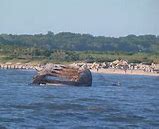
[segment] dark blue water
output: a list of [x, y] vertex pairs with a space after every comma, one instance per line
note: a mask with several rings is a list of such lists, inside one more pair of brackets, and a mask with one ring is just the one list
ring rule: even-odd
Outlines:
[[[109, 75], [93, 74], [93, 87], [72, 87], [64, 86], [60, 87], [54, 86], [36, 86], [28, 85], [31, 81], [32, 77], [35, 73], [33, 71], [7, 70], [0, 70], [0, 129], [68, 129], [114, 129], [118, 128], [123, 129], [159, 129], [159, 77], [143, 76], [114, 75]], [[118, 83], [116, 82], [120, 82], [120, 86], [113, 86]]]

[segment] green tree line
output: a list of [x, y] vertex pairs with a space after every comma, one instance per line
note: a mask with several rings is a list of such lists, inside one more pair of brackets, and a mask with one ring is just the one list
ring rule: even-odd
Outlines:
[[50, 31], [46, 34], [25, 35], [0, 34], [0, 44], [3, 45], [7, 45], [23, 47], [28, 47], [43, 48], [48, 50], [57, 49], [63, 50], [78, 51], [110, 51], [131, 52], [158, 52], [159, 50], [159, 36], [151, 35], [142, 35], [138, 36], [134, 35], [127, 35], [129, 36], [115, 38], [115, 37], [94, 36], [93, 36], [89, 34], [82, 34], [66, 32], [62, 32], [57, 34], [54, 34], [54, 33]]
[[159, 63], [159, 36], [151, 35], [139, 35], [141, 36], [130, 35], [123, 37], [116, 38], [112, 37], [97, 36], [93, 36], [88, 34], [77, 34], [68, 32], [64, 32], [56, 34], [52, 32], [48, 32], [47, 34], [26, 35], [22, 35], [0, 34], [0, 61], [8, 61], [16, 59], [21, 60], [26, 60], [30, 61], [34, 60], [38, 60], [42, 61], [43, 60], [48, 61], [63, 62], [61, 61], [68, 62], [72, 61], [103, 62], [112, 61], [119, 58], [127, 60], [131, 62], [137, 63], [144, 62], [152, 63], [150, 62]]

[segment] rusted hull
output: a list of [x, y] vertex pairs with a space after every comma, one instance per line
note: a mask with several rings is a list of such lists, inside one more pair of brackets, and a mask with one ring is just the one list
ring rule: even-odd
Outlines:
[[76, 86], [91, 86], [92, 84], [92, 75], [89, 69], [83, 69], [77, 68], [66, 66], [61, 66], [57, 67], [51, 66], [47, 67], [47, 66], [40, 71], [38, 73], [33, 79], [33, 84], [39, 84], [37, 85], [44, 84], [60, 84]]

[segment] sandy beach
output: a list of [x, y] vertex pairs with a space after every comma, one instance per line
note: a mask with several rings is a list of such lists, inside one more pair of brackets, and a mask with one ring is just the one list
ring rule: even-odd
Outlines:
[[95, 70], [91, 70], [91, 72], [97, 73], [110, 74], [121, 74], [136, 75], [140, 75], [155, 76], [159, 76], [159, 74], [150, 72], [145, 72], [142, 70], [128, 70], [125, 72], [124, 70], [118, 69], [113, 69], [107, 68], [109, 69], [99, 69], [98, 71], [94, 69]]
[[[96, 73], [111, 74], [121, 74], [136, 75], [144, 75], [155, 76], [159, 76], [159, 73], [151, 72], [147, 72], [141, 69], [129, 70], [131, 69], [125, 71], [121, 69], [107, 68], [108, 69], [100, 68], [99, 68], [97, 72], [97, 69], [91, 69], [90, 68], [91, 72]], [[31, 69], [31, 70], [39, 68], [40, 64], [26, 63], [16, 63], [8, 62], [6, 63], [0, 63], [0, 69]], [[89, 64], [89, 68], [91, 65], [93, 64]]]

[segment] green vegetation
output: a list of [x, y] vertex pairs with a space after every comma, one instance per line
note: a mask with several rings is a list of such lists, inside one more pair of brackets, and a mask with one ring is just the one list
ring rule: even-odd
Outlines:
[[100, 62], [105, 62], [114, 60], [119, 58], [128, 60], [130, 62], [145, 62], [149, 63], [153, 62], [155, 63], [159, 63], [159, 36], [151, 35], [140, 35], [142, 36], [129, 35], [125, 37], [121, 37], [117, 38], [100, 36], [94, 36], [87, 34], [78, 34], [66, 32], [55, 34], [52, 32], [48, 32], [47, 34], [27, 35], [14, 35], [0, 34], [0, 62], [15, 61], [19, 61], [28, 62], [32, 61], [49, 62], [67, 62], [80, 61], [95, 62], [93, 61]]

